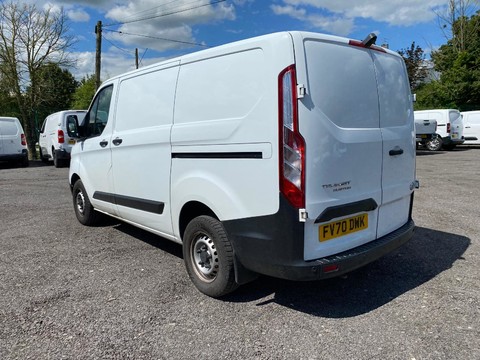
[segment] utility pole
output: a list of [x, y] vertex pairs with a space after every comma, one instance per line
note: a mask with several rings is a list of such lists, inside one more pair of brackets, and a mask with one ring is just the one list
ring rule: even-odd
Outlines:
[[96, 42], [96, 54], [95, 71], [96, 89], [100, 88], [101, 82], [101, 75], [100, 77], [101, 69], [101, 51], [102, 29], [102, 21], [98, 21], [96, 27], [95, 26]]
[[139, 63], [138, 52], [138, 48], [136, 48], [135, 51], [135, 61], [136, 69], [140, 68], [139, 67]]

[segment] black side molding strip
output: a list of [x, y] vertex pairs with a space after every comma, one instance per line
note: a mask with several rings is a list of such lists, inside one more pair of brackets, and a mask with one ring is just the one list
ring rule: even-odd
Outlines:
[[377, 209], [378, 205], [374, 199], [371, 198], [351, 203], [330, 207], [326, 209], [319, 215], [315, 221], [315, 223], [322, 223], [331, 220], [335, 218], [341, 217], [353, 214], [364, 211], [371, 211]]
[[99, 200], [104, 201], [115, 204], [140, 210], [144, 211], [158, 214], [162, 214], [164, 209], [165, 204], [163, 202], [159, 202], [146, 199], [143, 199], [120, 195], [96, 191], [93, 195], [93, 198]]
[[262, 152], [192, 152], [188, 153], [172, 153], [172, 158], [183, 159], [262, 159]]

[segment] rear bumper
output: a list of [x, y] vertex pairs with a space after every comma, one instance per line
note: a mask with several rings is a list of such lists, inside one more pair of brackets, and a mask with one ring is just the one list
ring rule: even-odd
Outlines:
[[327, 257], [286, 267], [280, 272], [290, 274], [286, 278], [292, 280], [313, 280], [322, 279], [339, 276], [354, 270], [370, 263], [393, 251], [408, 241], [414, 235], [415, 225], [412, 219], [408, 223], [395, 231], [381, 238], [358, 247], [344, 252]]
[[6, 154], [0, 155], [0, 161], [10, 161], [27, 161], [28, 159], [28, 150], [24, 149], [23, 148], [22, 153], [12, 154]]
[[[224, 222], [225, 229], [233, 243], [236, 263], [240, 269], [279, 278], [300, 281], [318, 280], [338, 276], [356, 269], [376, 260], [398, 248], [405, 243], [413, 236], [415, 227], [414, 221], [410, 219], [405, 225], [383, 237], [344, 252], [310, 261], [303, 261], [304, 235], [304, 225], [298, 221], [298, 213], [281, 199], [281, 205], [278, 213], [270, 216], [230, 221]], [[238, 278], [242, 279], [242, 274], [238, 274]]]
[[465, 139], [463, 136], [460, 138], [453, 139], [449, 136], [442, 138], [443, 142], [443, 144], [448, 146], [449, 145], [460, 145], [464, 143]]
[[70, 160], [71, 156], [70, 157], [70, 152], [68, 152], [64, 149], [56, 149], [55, 152], [56, 158], [60, 160]]

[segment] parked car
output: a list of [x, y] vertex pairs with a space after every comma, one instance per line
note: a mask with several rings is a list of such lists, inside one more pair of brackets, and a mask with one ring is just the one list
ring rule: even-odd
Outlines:
[[413, 192], [419, 183], [415, 180], [415, 143], [412, 101], [408, 78], [402, 57], [395, 52], [373, 45], [373, 34], [363, 41], [307, 32], [283, 32], [245, 40], [158, 63], [105, 81], [96, 94], [79, 132], [80, 137], [73, 149], [69, 175], [75, 214], [83, 225], [93, 225], [100, 211], [183, 245], [183, 257], [190, 279], [200, 291], [212, 297], [222, 296], [261, 274], [293, 280], [311, 280], [338, 276], [375, 260], [407, 242], [415, 232], [412, 217]]
[[429, 120], [415, 119], [415, 131], [416, 135], [417, 147], [424, 146], [429, 142], [436, 138], [438, 136], [436, 132], [437, 130], [437, 124], [436, 120]]
[[429, 150], [436, 151], [441, 149], [452, 150], [456, 145], [460, 145], [464, 143], [463, 126], [463, 122], [462, 117], [459, 111], [455, 109], [434, 109], [432, 110], [427, 110], [415, 111], [414, 114], [415, 120], [419, 121], [428, 120], [436, 120], [437, 124], [437, 134], [438, 136], [426, 142], [426, 146]]
[[86, 110], [65, 110], [49, 115], [44, 121], [40, 130], [39, 141], [40, 153], [40, 157], [43, 162], [53, 161], [55, 167], [61, 167], [67, 165], [70, 159], [71, 148], [75, 144], [77, 135], [75, 132], [75, 123], [82, 123], [86, 113]]
[[465, 140], [464, 144], [480, 144], [480, 111], [469, 111], [465, 112], [462, 112], [464, 127], [464, 134]]
[[12, 117], [0, 117], [0, 161], [7, 161], [11, 163], [19, 163], [23, 166], [29, 166], [27, 144], [25, 134], [18, 118]]

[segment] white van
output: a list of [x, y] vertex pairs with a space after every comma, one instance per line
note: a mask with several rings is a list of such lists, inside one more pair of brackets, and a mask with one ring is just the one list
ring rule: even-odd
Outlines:
[[98, 91], [85, 118], [86, 126], [78, 128], [82, 137], [73, 148], [69, 175], [76, 217], [85, 225], [94, 224], [99, 211], [182, 244], [188, 274], [199, 290], [212, 297], [219, 297], [262, 274], [293, 280], [311, 280], [336, 276], [360, 267], [393, 250], [411, 238], [415, 228], [412, 218], [413, 189], [419, 184], [415, 179], [415, 137], [412, 101], [404, 62], [397, 53], [363, 42], [308, 32], [283, 32], [241, 41], [177, 58], [107, 80]]
[[480, 111], [469, 111], [461, 113], [463, 118], [464, 130], [464, 136], [465, 140], [464, 144], [476, 144], [476, 145], [480, 144]]
[[27, 145], [25, 134], [18, 118], [12, 117], [0, 117], [0, 161], [6, 161], [12, 163], [19, 163], [25, 167], [29, 165]]
[[40, 130], [39, 140], [40, 158], [43, 162], [53, 161], [55, 167], [61, 167], [67, 165], [70, 160], [71, 147], [75, 144], [77, 134], [71, 130], [75, 130], [75, 123], [82, 123], [86, 113], [86, 110], [65, 110], [49, 115], [44, 121]]
[[432, 110], [423, 110], [414, 112], [415, 121], [430, 120], [436, 120], [437, 124], [437, 136], [426, 142], [426, 147], [432, 151], [437, 151], [443, 148], [447, 150], [451, 150], [457, 145], [463, 144], [464, 140], [463, 129], [464, 127], [462, 117], [459, 111], [455, 109], [436, 109]]

